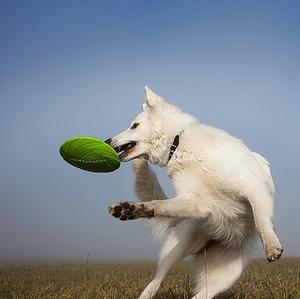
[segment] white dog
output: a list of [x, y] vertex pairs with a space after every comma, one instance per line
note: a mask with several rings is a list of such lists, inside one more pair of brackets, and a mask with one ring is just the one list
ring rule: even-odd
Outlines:
[[[191, 255], [195, 257], [196, 285], [194, 299], [212, 298], [217, 294], [227, 289], [238, 279], [250, 258], [251, 247], [257, 231], [263, 244], [268, 261], [273, 261], [281, 257], [282, 247], [274, 231], [273, 224], [273, 208], [274, 188], [268, 163], [262, 156], [249, 150], [242, 142], [223, 131], [200, 123], [192, 116], [183, 112], [177, 107], [157, 95], [146, 86], [143, 110], [125, 131], [107, 141], [119, 152], [122, 161], [133, 160], [136, 192], [142, 203], [124, 202], [112, 205], [109, 210], [114, 217], [124, 220], [142, 218], [152, 218], [153, 230], [158, 234], [166, 237], [161, 253], [156, 274], [141, 295], [140, 299], [152, 298], [157, 291], [164, 277], [172, 266], [185, 257]], [[177, 196], [168, 200], [148, 164], [147, 159], [151, 162], [167, 168], [167, 173], [173, 182]]]

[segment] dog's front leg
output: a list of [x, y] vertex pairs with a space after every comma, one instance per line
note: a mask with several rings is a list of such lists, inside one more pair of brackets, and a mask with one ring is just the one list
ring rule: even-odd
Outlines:
[[164, 217], [176, 218], [185, 219], [203, 219], [208, 217], [210, 213], [209, 207], [203, 207], [198, 199], [196, 198], [187, 199], [178, 196], [168, 200], [154, 200], [147, 202], [139, 203], [141, 202], [131, 202], [127, 201], [116, 204], [114, 204], [109, 207], [109, 211], [114, 217], [124, 221], [129, 220], [141, 218]]

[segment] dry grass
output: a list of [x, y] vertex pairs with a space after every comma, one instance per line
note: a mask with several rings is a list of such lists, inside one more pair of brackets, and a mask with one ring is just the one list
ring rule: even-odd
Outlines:
[[[123, 263], [119, 264], [62, 265], [0, 266], [0, 299], [17, 298], [28, 299], [26, 298], [85, 298], [94, 299], [98, 298], [105, 299], [125, 299], [137, 298], [154, 273], [156, 264], [150, 263]], [[268, 263], [264, 261], [253, 261], [238, 282], [226, 293], [218, 296], [218, 299], [283, 299], [287, 298], [292, 299], [300, 298], [300, 258], [289, 258], [276, 263]], [[190, 280], [191, 270], [188, 264], [182, 263], [172, 271], [164, 282], [158, 294], [155, 298], [160, 299], [169, 298], [182, 299], [191, 297], [191, 284]]]

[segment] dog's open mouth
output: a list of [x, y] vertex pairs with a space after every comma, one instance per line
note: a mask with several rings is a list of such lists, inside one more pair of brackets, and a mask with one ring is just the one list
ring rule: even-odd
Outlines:
[[134, 147], [136, 146], [136, 142], [132, 141], [130, 142], [125, 144], [117, 147], [114, 147], [115, 150], [118, 154], [119, 152], [119, 157], [121, 160], [127, 156], [132, 152]]

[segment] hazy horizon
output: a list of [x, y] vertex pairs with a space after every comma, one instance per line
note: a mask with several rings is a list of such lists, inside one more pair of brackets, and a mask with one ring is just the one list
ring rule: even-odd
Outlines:
[[[197, 1], [129, 1], [54, 1], [0, 1], [0, 102], [1, 167], [0, 172], [0, 261], [38, 261], [85, 260], [89, 253], [91, 260], [153, 260], [158, 256], [159, 242], [154, 242], [142, 220], [123, 223], [107, 214], [107, 206], [124, 199], [136, 200], [130, 163], [123, 163], [117, 172], [102, 174], [89, 173], [70, 166], [58, 155], [59, 147], [67, 138], [80, 135], [94, 136], [105, 139], [123, 131], [139, 111], [143, 101], [143, 88], [146, 84], [159, 94], [193, 115], [203, 122], [225, 130], [244, 141], [250, 148], [266, 157], [270, 163], [277, 192], [275, 206], [276, 228], [284, 247], [284, 256], [300, 256], [299, 184], [298, 179], [300, 164], [299, 116], [300, 106], [300, 1], [253, 1], [248, 3], [239, 1], [213, 2]], [[154, 167], [166, 192], [170, 196], [174, 191], [162, 168]], [[261, 245], [255, 254], [263, 258]]]

